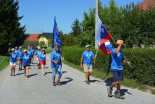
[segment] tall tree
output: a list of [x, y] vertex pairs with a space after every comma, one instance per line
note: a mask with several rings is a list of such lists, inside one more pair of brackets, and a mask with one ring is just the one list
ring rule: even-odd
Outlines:
[[71, 35], [72, 34], [73, 36], [77, 36], [81, 34], [80, 33], [82, 32], [82, 30], [79, 20], [76, 18], [71, 27], [72, 29]]
[[9, 47], [9, 45], [7, 44], [11, 43], [12, 47], [22, 45], [24, 41], [25, 37], [26, 39], [25, 30], [25, 26], [22, 27], [20, 24], [19, 20], [23, 19], [22, 18], [22, 16], [18, 16], [19, 4], [18, 6], [19, 2], [18, 1], [12, 0], [0, 0], [0, 38], [1, 36], [0, 41], [0, 54], [5, 54], [5, 53]]

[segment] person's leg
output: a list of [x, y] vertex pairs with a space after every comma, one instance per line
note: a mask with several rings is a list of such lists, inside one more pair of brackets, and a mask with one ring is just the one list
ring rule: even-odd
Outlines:
[[10, 62], [11, 70], [11, 77], [13, 74], [13, 66]]
[[42, 74], [44, 75], [45, 74], [44, 69], [45, 65], [41, 65], [42, 69]]
[[15, 71], [16, 65], [13, 66], [13, 72], [15, 77]]
[[26, 73], [28, 79], [29, 77], [29, 66], [26, 66]]
[[55, 81], [56, 69], [55, 67], [52, 67], [52, 74], [53, 86], [56, 86]]
[[24, 66], [24, 75], [26, 78], [26, 66]]
[[58, 79], [57, 84], [60, 85], [61, 85], [60, 81], [62, 74], [62, 69], [61, 65], [59, 65], [58, 70]]

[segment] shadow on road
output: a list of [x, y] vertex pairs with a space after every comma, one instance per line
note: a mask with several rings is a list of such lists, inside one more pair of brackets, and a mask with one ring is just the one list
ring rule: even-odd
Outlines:
[[72, 81], [73, 81], [73, 79], [69, 77], [64, 78], [69, 80], [66, 81], [62, 81], [61, 84], [64, 85]]
[[17, 74], [16, 75], [16, 76], [24, 74], [25, 73], [19, 73]]
[[29, 77], [32, 77], [37, 75], [39, 74], [34, 73], [36, 74], [30, 74]]
[[[111, 78], [107, 78], [104, 82], [106, 83], [106, 86], [111, 86], [111, 85], [113, 81], [113, 77], [109, 77]], [[133, 95], [127, 90], [129, 89], [121, 89], [120, 92], [123, 97], [125, 94], [126, 93], [130, 95]], [[116, 92], [115, 93], [116, 95]]]

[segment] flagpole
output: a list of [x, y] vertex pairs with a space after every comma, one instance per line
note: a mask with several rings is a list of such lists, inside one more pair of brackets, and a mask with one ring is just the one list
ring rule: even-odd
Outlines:
[[[100, 1], [96, 0], [96, 5], [95, 18], [95, 36], [96, 38], [97, 32], [97, 27], [98, 23], [97, 19], [98, 13], [98, 2]], [[95, 50], [96, 49], [98, 49], [98, 44], [95, 38]]]
[[[97, 48], [95, 56], [97, 56], [98, 50]], [[95, 64], [96, 59], [95, 57], [94, 62]]]

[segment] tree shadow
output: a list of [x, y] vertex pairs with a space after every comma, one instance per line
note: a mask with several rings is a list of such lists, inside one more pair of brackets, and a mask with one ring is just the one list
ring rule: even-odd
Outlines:
[[39, 74], [34, 73], [36, 74], [30, 74], [29, 77], [32, 77], [37, 75]]
[[64, 85], [72, 81], [73, 81], [73, 79], [69, 77], [64, 78], [68, 80], [66, 81], [62, 81], [61, 84]]

